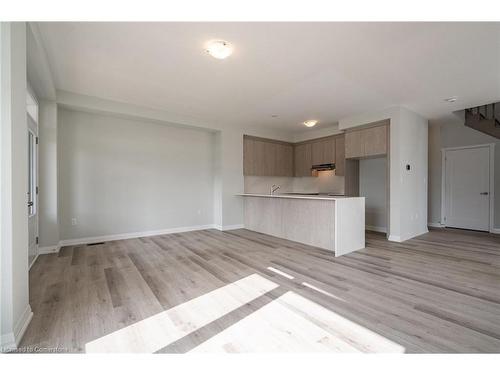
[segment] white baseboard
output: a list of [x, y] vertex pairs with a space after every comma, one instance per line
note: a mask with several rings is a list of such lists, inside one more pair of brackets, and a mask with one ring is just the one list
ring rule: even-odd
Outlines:
[[33, 313], [30, 305], [28, 304], [20, 318], [14, 328], [14, 333], [16, 345], [16, 347], [18, 346], [27, 328], [33, 317]]
[[367, 225], [365, 225], [365, 229], [371, 231], [385, 233], [387, 233], [387, 229], [386, 227], [382, 227]]
[[499, 234], [500, 234], [500, 228], [493, 228], [490, 232], [490, 233]]
[[398, 242], [403, 242], [419, 236], [424, 234], [428, 233], [428, 229], [426, 227], [424, 230], [423, 228], [420, 232], [412, 234], [402, 237], [403, 236], [389, 235], [388, 241]]
[[440, 223], [432, 222], [428, 222], [428, 227], [439, 228], [443, 228], [446, 226]]
[[201, 230], [212, 229], [217, 229], [221, 231], [231, 230], [244, 228], [244, 224], [238, 224], [223, 226], [212, 224], [203, 225], [186, 227], [180, 227], [149, 231], [126, 233], [111, 235], [100, 236], [61, 240], [57, 246], [39, 247], [39, 254], [50, 254], [59, 252], [60, 248], [64, 246], [69, 246], [80, 245], [98, 242], [104, 242], [118, 240], [130, 239], [134, 238], [155, 236], [167, 234], [178, 233]]
[[14, 350], [18, 348], [22, 338], [27, 328], [33, 317], [33, 313], [29, 304], [28, 304], [22, 314], [20, 318], [14, 327], [12, 332], [7, 334], [3, 334], [0, 339], [0, 352], [6, 352]]
[[0, 340], [0, 354], [2, 353], [11, 351], [17, 349], [16, 341], [13, 333], [11, 332], [6, 334], [1, 335]]
[[244, 224], [235, 224], [233, 225], [227, 225], [222, 227], [222, 229], [218, 229], [224, 231], [231, 230], [242, 229], [244, 228]]
[[53, 246], [49, 246], [39, 247], [38, 250], [38, 254], [42, 255], [45, 254], [58, 253], [60, 249], [61, 245], [60, 244]]
[[140, 232], [124, 233], [120, 234], [91, 237], [63, 240], [60, 241], [60, 246], [69, 246], [86, 244], [90, 243], [111, 241], [136, 238], [153, 236], [176, 233], [210, 229], [214, 228], [214, 224], [205, 225], [185, 227], [170, 228], [166, 229], [149, 231]]
[[402, 242], [400, 236], [390, 235], [389, 234], [388, 240], [394, 242]]

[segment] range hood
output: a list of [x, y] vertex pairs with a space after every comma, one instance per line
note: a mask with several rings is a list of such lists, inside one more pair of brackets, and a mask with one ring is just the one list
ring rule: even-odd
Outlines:
[[321, 171], [335, 170], [335, 163], [329, 163], [327, 164], [321, 164], [313, 165], [310, 170]]

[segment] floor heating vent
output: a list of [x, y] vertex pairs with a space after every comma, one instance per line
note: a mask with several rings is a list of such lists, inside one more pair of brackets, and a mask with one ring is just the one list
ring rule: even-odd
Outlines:
[[88, 246], [93, 246], [105, 244], [105, 242], [97, 242], [95, 243], [90, 243], [86, 245]]

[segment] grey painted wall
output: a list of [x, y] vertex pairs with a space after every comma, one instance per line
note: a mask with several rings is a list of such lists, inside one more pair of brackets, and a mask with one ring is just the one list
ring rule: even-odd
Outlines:
[[464, 126], [462, 121], [457, 117], [456, 121], [451, 122], [444, 124], [435, 124], [429, 127], [429, 214], [428, 221], [431, 223], [439, 223], [441, 219], [441, 175], [442, 171], [441, 158], [441, 148], [455, 147], [495, 143], [495, 186], [494, 223], [495, 228], [500, 228], [500, 140]]
[[384, 156], [383, 158], [379, 158], [360, 160], [360, 196], [365, 196], [365, 223], [367, 227], [373, 227], [386, 230], [387, 226], [387, 210], [386, 206], [387, 176], [387, 161]]
[[[136, 232], [214, 224], [213, 204], [214, 192], [214, 133], [150, 122], [62, 109], [58, 111], [58, 170], [60, 235], [62, 240]], [[78, 222], [72, 226], [73, 217]]]
[[57, 200], [58, 202], [57, 169], [57, 107], [56, 103], [52, 101], [40, 100], [39, 105], [39, 212], [39, 229], [40, 247], [48, 247], [57, 248], [59, 241], [59, 232], [58, 211]]

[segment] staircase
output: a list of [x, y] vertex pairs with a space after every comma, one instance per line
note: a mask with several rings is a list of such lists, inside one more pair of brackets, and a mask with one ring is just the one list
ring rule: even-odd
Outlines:
[[500, 102], [498, 103], [493, 103], [472, 108], [465, 109], [465, 126], [466, 126], [494, 137], [500, 139]]

